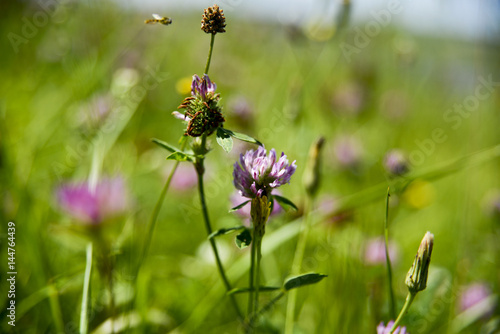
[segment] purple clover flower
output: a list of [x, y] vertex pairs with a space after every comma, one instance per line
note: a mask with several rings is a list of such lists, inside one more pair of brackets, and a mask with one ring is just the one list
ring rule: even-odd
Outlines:
[[[364, 262], [369, 265], [386, 264], [385, 239], [381, 237], [376, 237], [368, 241], [365, 247]], [[399, 256], [399, 250], [396, 244], [389, 242], [389, 256], [392, 263], [398, 262]]]
[[403, 175], [409, 171], [409, 166], [408, 161], [404, 152], [396, 149], [387, 152], [384, 158], [384, 167], [387, 172], [393, 175]]
[[249, 198], [261, 197], [270, 195], [273, 189], [290, 182], [290, 179], [296, 169], [295, 160], [290, 165], [286, 156], [283, 152], [277, 161], [276, 151], [271, 149], [268, 156], [266, 151], [263, 147], [259, 147], [256, 151], [252, 150], [248, 150], [244, 155], [240, 153], [240, 159], [234, 165], [233, 177], [234, 177], [233, 183], [242, 196]]
[[215, 83], [211, 81], [207, 74], [204, 74], [202, 78], [201, 79], [197, 74], [193, 75], [193, 80], [191, 86], [191, 95], [194, 96], [199, 95], [204, 100], [205, 100], [208, 93], [214, 93], [217, 87]]
[[83, 183], [63, 184], [57, 191], [57, 197], [60, 207], [76, 220], [86, 224], [97, 225], [106, 219], [111, 218], [122, 213], [126, 210], [128, 203], [124, 183], [121, 178], [112, 178], [102, 180], [98, 183], [95, 189], [91, 189], [89, 184]]
[[[387, 326], [384, 326], [384, 324], [382, 321], [377, 327], [377, 334], [389, 334], [391, 329], [394, 324], [394, 320], [393, 322], [392, 320], [388, 322]], [[400, 327], [398, 326], [393, 333], [394, 334], [408, 334], [410, 333], [406, 331], [406, 327]]]
[[477, 282], [466, 286], [464, 290], [460, 296], [459, 305], [459, 310], [462, 312], [479, 305], [482, 304], [479, 308], [480, 313], [481, 317], [487, 317], [491, 315], [494, 311], [496, 306], [495, 302], [491, 300], [492, 292], [488, 285], [483, 282]]

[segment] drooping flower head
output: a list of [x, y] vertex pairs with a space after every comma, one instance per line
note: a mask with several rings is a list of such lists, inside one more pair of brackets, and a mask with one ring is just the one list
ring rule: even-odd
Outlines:
[[284, 184], [289, 183], [292, 176], [296, 169], [295, 161], [289, 164], [287, 157], [283, 152], [278, 160], [275, 149], [271, 149], [268, 156], [266, 151], [263, 147], [259, 147], [256, 151], [252, 150], [248, 150], [244, 155], [240, 153], [240, 159], [234, 164], [233, 179], [234, 186], [239, 190], [241, 195], [248, 198], [254, 198], [258, 197], [269, 196], [272, 190]]
[[178, 108], [186, 110], [184, 114], [177, 111], [173, 112], [174, 117], [182, 120], [188, 122], [188, 124], [185, 135], [197, 137], [203, 134], [210, 135], [226, 121], [222, 115], [222, 108], [220, 104], [220, 95], [215, 93], [217, 85], [209, 79], [208, 75], [204, 74], [202, 78], [194, 74], [191, 86], [191, 96], [184, 99]]
[[97, 225], [107, 219], [118, 215], [122, 213], [126, 210], [128, 203], [124, 183], [122, 179], [117, 177], [117, 178], [104, 179], [99, 182], [93, 190], [88, 183], [70, 183], [62, 185], [57, 191], [57, 197], [59, 206], [71, 216], [81, 223]]
[[[382, 321], [377, 327], [377, 334], [390, 334], [390, 332], [394, 324], [394, 320], [393, 322], [392, 320], [388, 322], [387, 326], [384, 326], [384, 324]], [[394, 334], [410, 334], [410, 333], [406, 331], [406, 327], [400, 327], [398, 326], [393, 333]]]

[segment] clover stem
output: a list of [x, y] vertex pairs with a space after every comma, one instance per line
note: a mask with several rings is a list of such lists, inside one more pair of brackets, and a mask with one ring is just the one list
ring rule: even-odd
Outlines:
[[[204, 172], [204, 156], [200, 156], [202, 157], [197, 157], [195, 163], [194, 163], [198, 181], [198, 188], [201, 206], [206, 230], [209, 236], [212, 232], [212, 228], [210, 223], [204, 190], [203, 176]], [[217, 268], [222, 279], [227, 292], [233, 289], [227, 277], [221, 261], [216, 243], [214, 239], [210, 237], [209, 241], [213, 252], [215, 257]], [[243, 317], [240, 309], [233, 294], [229, 295], [229, 297], [239, 319], [243, 321]], [[206, 152], [206, 138], [205, 133], [202, 137], [202, 150]]]
[[215, 38], [215, 34], [213, 32], [211, 35], [211, 40], [209, 49], [209, 53], [207, 59], [206, 68], [205, 66], [204, 74], [208, 74], [209, 69], [212, 55], [213, 47]]

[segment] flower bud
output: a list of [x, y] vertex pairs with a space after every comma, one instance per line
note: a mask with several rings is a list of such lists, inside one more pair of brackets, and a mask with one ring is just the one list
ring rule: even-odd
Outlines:
[[429, 266], [433, 247], [434, 237], [430, 232], [427, 232], [423, 238], [412, 266], [408, 272], [405, 282], [409, 289], [410, 293], [416, 293], [425, 289], [426, 287]]
[[324, 138], [320, 137], [311, 147], [309, 153], [308, 159], [305, 171], [303, 177], [303, 183], [309, 196], [314, 196], [317, 192], [320, 182], [320, 155], [324, 142]]

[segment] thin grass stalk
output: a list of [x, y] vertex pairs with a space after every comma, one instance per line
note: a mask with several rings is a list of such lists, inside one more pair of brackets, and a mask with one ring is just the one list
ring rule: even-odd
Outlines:
[[393, 288], [392, 277], [392, 267], [390, 258], [389, 253], [389, 232], [388, 227], [389, 207], [390, 191], [389, 193], [390, 188], [387, 189], [386, 204], [386, 211], [384, 228], [385, 244], [386, 265], [387, 269], [388, 285], [388, 289], [390, 305], [390, 311], [391, 317], [393, 320], [396, 316], [395, 304], [395, 297]]
[[88, 328], [89, 318], [88, 320], [89, 310], [90, 292], [91, 292], [90, 288], [91, 281], [93, 250], [93, 246], [92, 242], [88, 242], [86, 249], [86, 263], [83, 288], [81, 309], [80, 318], [80, 334], [88, 334]]

